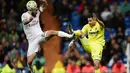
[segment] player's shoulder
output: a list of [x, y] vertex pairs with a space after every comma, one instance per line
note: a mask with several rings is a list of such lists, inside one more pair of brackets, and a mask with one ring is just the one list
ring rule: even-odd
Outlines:
[[104, 29], [97, 21], [95, 26], [101, 29]]
[[24, 12], [21, 16], [22, 19], [28, 19], [30, 16], [28, 12]]
[[29, 16], [29, 13], [28, 12], [24, 12], [21, 16], [21, 17], [25, 17]]
[[95, 26], [100, 27], [100, 25], [97, 21]]
[[30, 16], [28, 12], [24, 12], [21, 16], [21, 20], [24, 21], [24, 20], [28, 20], [28, 19]]
[[90, 26], [88, 23], [84, 25], [85, 27], [89, 28]]

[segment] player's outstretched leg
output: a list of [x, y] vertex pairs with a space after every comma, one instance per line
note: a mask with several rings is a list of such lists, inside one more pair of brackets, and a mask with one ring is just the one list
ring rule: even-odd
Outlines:
[[46, 33], [45, 34], [46, 40], [49, 40], [51, 37], [56, 36], [62, 37], [71, 38], [73, 37], [73, 34], [69, 34], [62, 31], [49, 30], [44, 32]]

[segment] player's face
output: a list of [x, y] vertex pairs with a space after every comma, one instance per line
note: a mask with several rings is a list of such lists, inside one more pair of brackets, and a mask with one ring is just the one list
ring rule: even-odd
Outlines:
[[88, 24], [91, 26], [95, 25], [95, 20], [92, 18], [88, 18]]
[[32, 12], [36, 13], [38, 9], [37, 7], [36, 9], [32, 11]]

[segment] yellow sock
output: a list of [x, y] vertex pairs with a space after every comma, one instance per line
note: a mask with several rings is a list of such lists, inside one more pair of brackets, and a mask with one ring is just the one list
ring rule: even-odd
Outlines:
[[98, 70], [95, 70], [95, 73], [100, 73], [100, 69], [96, 69]]

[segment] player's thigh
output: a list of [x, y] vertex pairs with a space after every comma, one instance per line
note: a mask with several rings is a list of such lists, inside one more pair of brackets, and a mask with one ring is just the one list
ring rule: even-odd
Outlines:
[[81, 38], [80, 37], [80, 41], [86, 52], [87, 51], [89, 53], [91, 53], [91, 49], [89, 43], [88, 44], [88, 39], [85, 37]]
[[39, 45], [45, 42], [46, 42], [46, 33], [44, 31], [43, 33], [39, 35], [36, 39], [36, 43], [34, 43]]
[[47, 30], [49, 31], [45, 31], [45, 37], [48, 38], [49, 38], [58, 34], [58, 31], [52, 30]]
[[38, 51], [40, 47], [39, 40], [34, 40], [36, 41], [29, 42], [28, 53], [27, 51], [27, 56], [30, 56], [35, 53], [38, 52]]
[[95, 43], [91, 43], [91, 53], [93, 60], [101, 60], [102, 56], [103, 46], [101, 44]]

